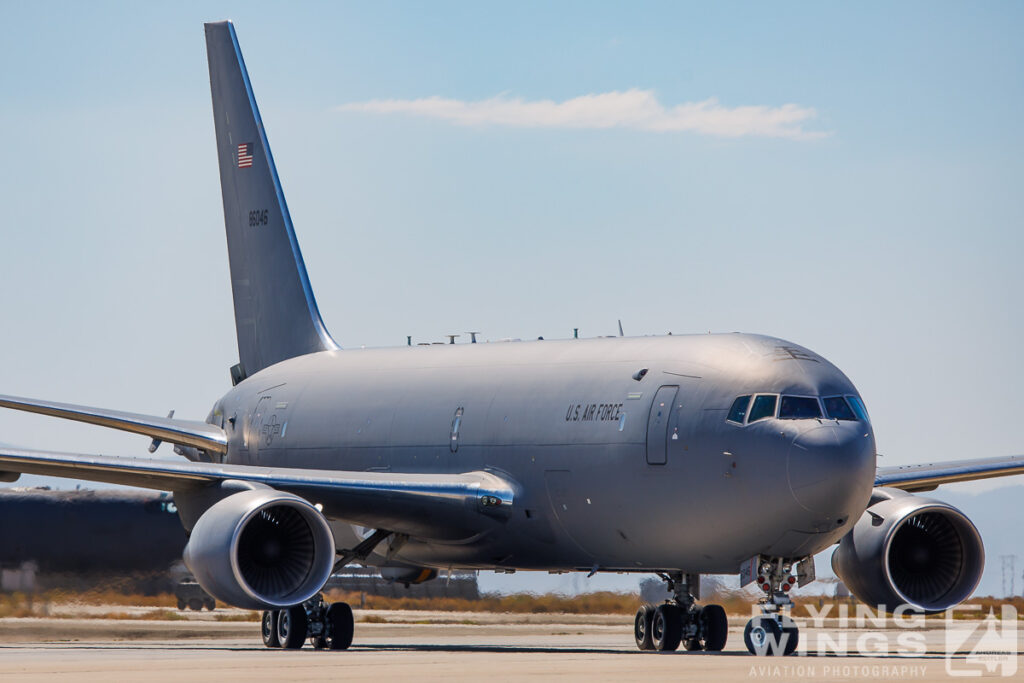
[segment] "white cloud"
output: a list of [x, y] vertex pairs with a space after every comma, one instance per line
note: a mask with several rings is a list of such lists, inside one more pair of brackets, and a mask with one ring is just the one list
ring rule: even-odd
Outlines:
[[815, 109], [794, 104], [778, 106], [751, 105], [732, 107], [723, 106], [714, 98], [667, 107], [660, 103], [652, 90], [631, 90], [584, 95], [560, 102], [549, 100], [530, 101], [502, 96], [476, 101], [463, 101], [435, 96], [411, 100], [389, 99], [345, 104], [338, 107], [339, 111], [413, 115], [435, 118], [466, 126], [499, 125], [518, 127], [592, 129], [622, 128], [658, 132], [689, 132], [720, 137], [770, 137], [806, 140], [828, 136], [825, 132], [805, 130], [804, 126], [817, 116]]

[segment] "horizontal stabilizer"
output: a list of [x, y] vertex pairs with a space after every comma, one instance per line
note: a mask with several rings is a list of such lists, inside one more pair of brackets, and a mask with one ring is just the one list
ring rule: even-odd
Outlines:
[[0, 395], [0, 407], [8, 408], [73, 420], [145, 435], [157, 440], [179, 445], [194, 447], [212, 453], [225, 453], [227, 449], [227, 437], [223, 430], [216, 426], [201, 422], [145, 415], [119, 411], [17, 397]]

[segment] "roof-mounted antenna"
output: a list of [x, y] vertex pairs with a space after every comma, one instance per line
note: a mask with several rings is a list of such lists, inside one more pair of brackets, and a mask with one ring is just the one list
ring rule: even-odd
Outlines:
[[624, 334], [621, 319], [619, 319], [618, 322], [618, 336], [623, 338]]
[[412, 337], [411, 335], [407, 335], [407, 346], [412, 346]]
[[467, 332], [466, 334], [472, 335], [471, 336], [471, 341], [472, 345], [477, 343], [477, 335], [482, 333], [478, 332]]
[[455, 343], [455, 339], [461, 336], [462, 335], [454, 334], [447, 334], [449, 335], [444, 335], [450, 339], [449, 344], [454, 345]]
[[573, 328], [574, 332], [573, 338], [576, 339], [580, 338], [578, 336], [579, 328]]

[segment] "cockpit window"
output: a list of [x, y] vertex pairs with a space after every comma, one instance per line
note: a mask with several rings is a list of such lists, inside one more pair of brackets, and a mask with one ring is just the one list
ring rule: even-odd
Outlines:
[[773, 395], [757, 395], [754, 399], [748, 418], [748, 423], [754, 422], [761, 419], [774, 417], [776, 408], [777, 396]]
[[727, 419], [729, 421], [743, 424], [751, 397], [750, 395], [747, 395], [736, 398], [728, 414]]
[[827, 417], [837, 420], [856, 421], [857, 417], [845, 399], [840, 396], [822, 398]]
[[857, 396], [848, 396], [847, 398], [851, 407], [859, 419], [865, 422], [870, 422], [866, 408], [861, 398]]
[[819, 418], [822, 416], [820, 406], [817, 399], [812, 397], [786, 396], [782, 396], [780, 404], [779, 419], [806, 419]]

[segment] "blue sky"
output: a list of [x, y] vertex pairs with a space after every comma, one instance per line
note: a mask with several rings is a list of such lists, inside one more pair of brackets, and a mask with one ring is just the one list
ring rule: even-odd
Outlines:
[[[741, 330], [777, 335], [815, 349], [844, 369], [867, 399], [884, 465], [1024, 452], [1020, 293], [1024, 291], [1021, 183], [1024, 6], [1017, 3], [512, 3], [166, 3], [36, 3], [0, 1], [0, 200], [6, 212], [0, 261], [0, 392], [198, 418], [225, 389], [236, 356], [202, 28], [203, 20], [234, 19], [323, 317], [342, 346], [388, 346], [476, 328], [490, 338], [611, 334], [620, 317], [628, 335]], [[145, 439], [24, 415], [0, 413], [0, 441], [47, 449], [141, 455]], [[676, 109], [713, 99], [719, 107], [697, 125], [657, 131]], [[800, 114], [781, 135], [769, 121], [788, 104]], [[439, 98], [462, 119], [430, 114], [429, 98]], [[1008, 520], [1006, 532], [1023, 541], [1021, 519]]]

